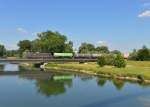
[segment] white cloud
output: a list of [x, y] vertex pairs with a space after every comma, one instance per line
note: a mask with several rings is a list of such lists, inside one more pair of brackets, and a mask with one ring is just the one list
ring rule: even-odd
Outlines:
[[147, 10], [145, 11], [138, 16], [138, 17], [142, 18], [143, 17], [150, 17], [150, 10]]
[[39, 32], [35, 32], [30, 35], [35, 36], [36, 36], [41, 33]]
[[105, 41], [98, 41], [97, 44], [99, 46], [108, 46], [108, 43]]
[[9, 45], [5, 45], [6, 49], [9, 50], [14, 50], [18, 49], [17, 45], [13, 44]]
[[28, 34], [29, 32], [25, 29], [21, 27], [19, 27], [16, 29], [17, 33], [22, 34]]

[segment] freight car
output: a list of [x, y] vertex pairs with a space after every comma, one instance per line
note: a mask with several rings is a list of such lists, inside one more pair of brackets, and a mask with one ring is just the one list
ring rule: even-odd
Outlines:
[[83, 59], [95, 59], [99, 57], [100, 56], [102, 55], [100, 54], [74, 54], [74, 58], [76, 59], [80, 59], [78, 58]]
[[74, 54], [73, 56], [73, 53], [54, 53], [53, 58], [73, 58]]
[[25, 53], [23, 57], [29, 59], [52, 59], [53, 57], [53, 55], [48, 53], [40, 53], [36, 52], [38, 53], [28, 52], [26, 53]]
[[37, 53], [29, 52], [25, 54], [24, 57], [24, 58], [31, 59], [56, 59], [61, 58], [76, 59], [95, 59], [99, 57], [100, 56], [102, 55], [100, 54], [80, 54], [76, 53], [78, 54], [68, 53], [54, 53], [53, 55], [49, 53]]

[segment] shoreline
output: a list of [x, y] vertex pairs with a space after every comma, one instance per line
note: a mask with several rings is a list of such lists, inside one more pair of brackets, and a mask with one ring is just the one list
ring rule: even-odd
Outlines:
[[93, 71], [81, 70], [68, 68], [54, 67], [48, 67], [44, 66], [45, 71], [48, 72], [50, 72], [47, 70], [57, 70], [58, 73], [58, 70], [61, 70], [69, 72], [75, 72], [82, 73], [93, 76], [97, 76], [105, 78], [109, 78], [121, 80], [128, 81], [139, 82], [143, 83], [141, 82], [148, 84], [150, 84], [150, 80], [148, 79], [143, 79], [143, 80], [138, 78], [138, 77], [125, 76], [115, 75], [103, 73], [94, 73]]

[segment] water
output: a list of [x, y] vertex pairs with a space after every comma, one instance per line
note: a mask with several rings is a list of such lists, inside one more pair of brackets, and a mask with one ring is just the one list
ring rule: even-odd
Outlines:
[[4, 63], [0, 63], [0, 69], [1, 73], [2, 71], [6, 72], [19, 71], [20, 69], [19, 70], [19, 65], [18, 64]]
[[[25, 72], [20, 74], [12, 75], [8, 75], [4, 74], [0, 75], [0, 107], [125, 107], [129, 106], [138, 107], [150, 107], [150, 86], [148, 85], [121, 81], [101, 78], [96, 77], [92, 77], [85, 75], [81, 74], [59, 73], [50, 72], [52, 73], [44, 73], [37, 71], [37, 73], [32, 73], [32, 70], [30, 74]], [[7, 69], [10, 72], [20, 70], [18, 65], [11, 65], [4, 64], [7, 66], [1, 68], [6, 72]], [[13, 66], [18, 66], [16, 67]]]

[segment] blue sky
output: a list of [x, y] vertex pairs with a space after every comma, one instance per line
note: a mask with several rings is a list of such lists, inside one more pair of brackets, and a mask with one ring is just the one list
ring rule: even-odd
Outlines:
[[36, 38], [35, 33], [48, 30], [57, 31], [63, 34], [67, 35], [68, 39], [73, 41], [76, 48], [83, 42], [87, 42], [92, 43], [96, 45], [99, 44], [103, 45], [103, 44], [107, 45], [112, 49], [118, 49], [124, 52], [128, 52], [135, 48], [140, 48], [144, 44], [150, 47], [150, 0], [0, 0], [0, 43], [5, 44], [8, 49], [13, 49], [18, 47], [16, 45], [19, 40], [28, 39], [32, 39]]

